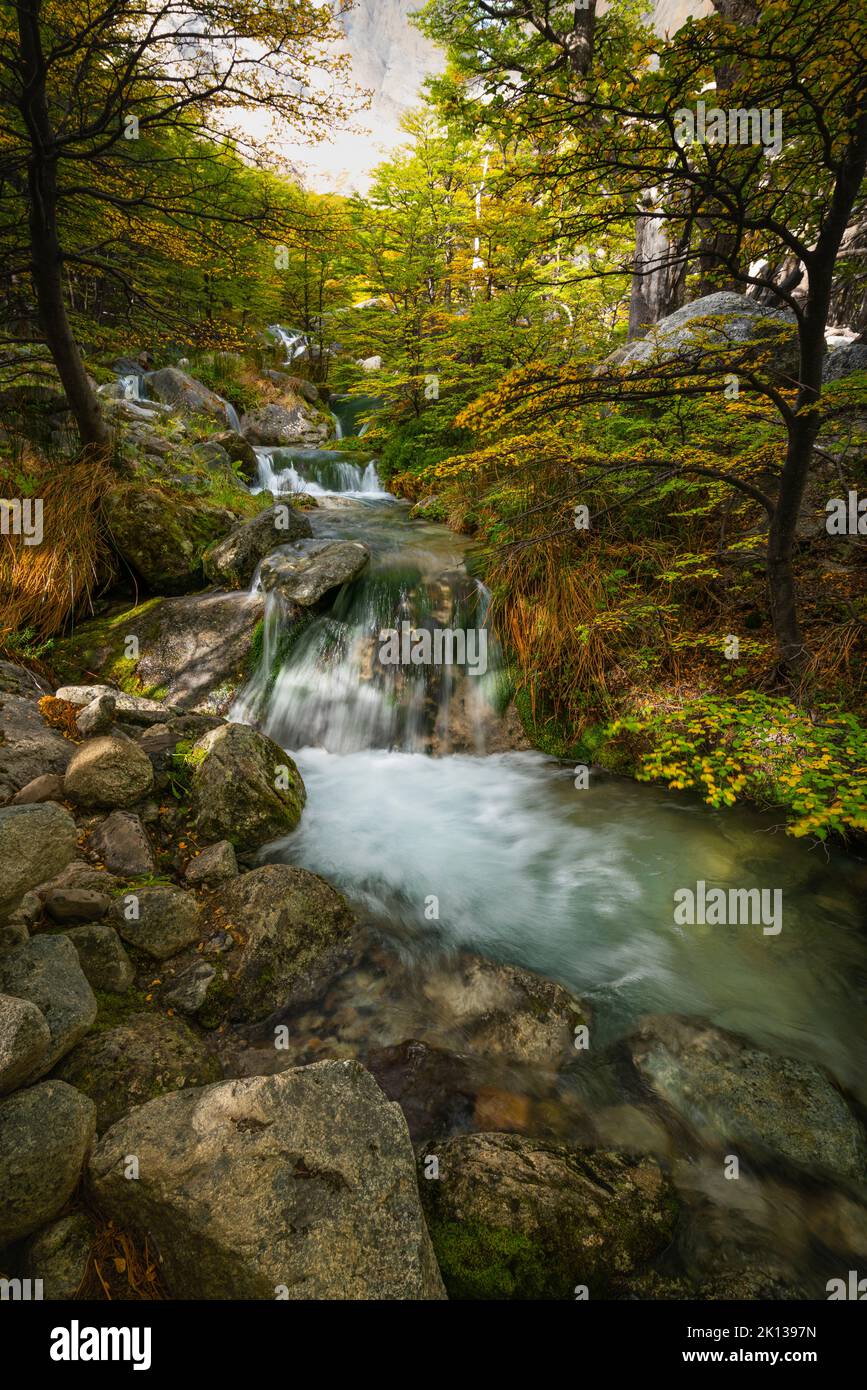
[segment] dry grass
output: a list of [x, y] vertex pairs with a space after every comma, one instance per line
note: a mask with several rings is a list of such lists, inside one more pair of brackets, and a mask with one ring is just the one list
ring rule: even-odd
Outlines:
[[[26, 545], [22, 536], [0, 534], [0, 652], [18, 656], [20, 649], [15, 638], [28, 633], [33, 640], [44, 640], [62, 631], [72, 617], [89, 607], [94, 591], [110, 572], [110, 553], [101, 516], [101, 500], [114, 481], [110, 466], [101, 456], [86, 453], [73, 462], [49, 466], [30, 453], [22, 463], [28, 480], [28, 495], [43, 500], [43, 537], [40, 544]], [[0, 498], [20, 497], [20, 483], [8, 473], [0, 473]]]

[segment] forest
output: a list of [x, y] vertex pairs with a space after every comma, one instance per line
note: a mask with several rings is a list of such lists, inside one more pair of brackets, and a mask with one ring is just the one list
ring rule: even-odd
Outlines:
[[[434, 0], [390, 7], [442, 57], [402, 117], [399, 139], [356, 188], [315, 188], [284, 153], [287, 132], [314, 147], [368, 118], [377, 94], [357, 83], [340, 26], [377, 0], [3, 0], [0, 35], [0, 1277], [38, 1280], [61, 1299], [582, 1299], [628, 1301], [825, 1299], [867, 1248], [865, 837], [867, 830], [867, 11], [863, 0], [722, 0], [668, 6], [635, 0]], [[261, 1134], [263, 1119], [293, 1178], [286, 1194]], [[219, 1134], [229, 1177], [216, 1170], [207, 1127]]]

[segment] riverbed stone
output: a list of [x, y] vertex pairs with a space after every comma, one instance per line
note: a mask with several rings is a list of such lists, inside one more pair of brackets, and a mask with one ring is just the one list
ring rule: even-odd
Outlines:
[[[32, 673], [7, 662], [0, 662], [0, 802], [7, 801], [42, 777], [50, 775], [61, 776], [74, 750], [74, 744], [45, 722], [39, 701], [51, 691]], [[37, 799], [58, 800], [58, 796]]]
[[0, 991], [31, 1003], [40, 1010], [48, 1026], [50, 1037], [47, 1049], [20, 1084], [27, 1084], [43, 1075], [87, 1033], [97, 1016], [97, 1001], [80, 965], [75, 947], [64, 933], [34, 936], [22, 944], [0, 955]]
[[36, 1073], [50, 1046], [51, 1036], [48, 1025], [42, 1013], [31, 1001], [0, 993], [0, 1093], [12, 1091], [26, 1079]]
[[867, 1170], [867, 1135], [826, 1072], [814, 1064], [764, 1051], [744, 1039], [695, 1019], [666, 1015], [646, 1018], [628, 1044], [633, 1062], [645, 1082], [707, 1142], [785, 1160], [800, 1167], [864, 1181]]
[[51, 802], [0, 808], [0, 919], [10, 911], [26, 893], [48, 877], [60, 872], [74, 857], [77, 849], [77, 830], [72, 816], [61, 806]]
[[202, 886], [212, 888], [237, 876], [239, 871], [234, 847], [229, 840], [222, 840], [203, 849], [201, 853], [189, 861], [185, 870], [185, 880], [193, 887]]
[[283, 402], [274, 402], [257, 408], [244, 415], [241, 421], [241, 433], [253, 446], [284, 446], [311, 447], [322, 446], [331, 436], [333, 426], [306, 402], [289, 397]]
[[154, 784], [153, 769], [147, 756], [137, 744], [128, 739], [104, 736], [87, 741], [78, 748], [67, 768], [64, 785], [66, 794], [71, 800], [88, 807], [125, 808], [147, 796]]
[[153, 885], [132, 888], [114, 903], [110, 914], [111, 922], [124, 940], [158, 960], [167, 959], [198, 940], [201, 934], [201, 918], [198, 904], [194, 895], [173, 885]]
[[[603, 1150], [577, 1149], [550, 1141], [512, 1134], [476, 1133], [426, 1145], [420, 1164], [420, 1189], [433, 1244], [450, 1297], [465, 1299], [574, 1299], [576, 1286], [585, 1285], [591, 1300], [608, 1296], [621, 1280], [640, 1270], [669, 1245], [675, 1225], [676, 1206], [668, 1180], [654, 1161]], [[428, 1156], [438, 1157], [438, 1179], [423, 1177]]]
[[312, 535], [311, 524], [302, 511], [285, 503], [280, 503], [236, 527], [206, 552], [203, 561], [206, 575], [211, 582], [231, 590], [243, 589], [249, 587], [257, 567], [263, 558], [278, 547]]
[[125, 878], [131, 878], [153, 874], [156, 870], [156, 861], [146, 830], [139, 816], [130, 812], [118, 810], [111, 813], [91, 834], [90, 847], [110, 872]]
[[22, 1256], [22, 1275], [26, 1278], [42, 1280], [43, 1299], [52, 1301], [72, 1299], [76, 1296], [85, 1278], [96, 1233], [93, 1221], [84, 1212], [72, 1212], [53, 1223], [30, 1238], [25, 1245]]
[[96, 1033], [86, 1038], [61, 1061], [54, 1074], [91, 1098], [95, 1104], [97, 1133], [102, 1133], [136, 1106], [165, 1093], [218, 1080], [221, 1075], [219, 1064], [208, 1054], [200, 1040], [182, 1020], [153, 1013], [133, 1013], [122, 1025]]
[[191, 800], [196, 836], [206, 841], [229, 840], [238, 850], [251, 850], [287, 834], [297, 826], [306, 798], [304, 785], [295, 763], [276, 743], [246, 725], [229, 723], [209, 732], [196, 742], [190, 755], [193, 772], [191, 782]]
[[86, 738], [109, 732], [115, 722], [117, 710], [117, 703], [115, 695], [111, 691], [98, 696], [80, 710], [76, 718], [76, 726], [82, 737]]
[[50, 1079], [0, 1100], [0, 1247], [29, 1235], [50, 1221], [67, 1202], [77, 1184], [95, 1133], [96, 1110], [92, 1101], [76, 1089], [59, 1080]]
[[261, 583], [266, 592], [277, 591], [286, 602], [307, 608], [315, 605], [328, 593], [356, 579], [368, 564], [370, 556], [368, 548], [360, 542], [310, 539], [284, 546], [263, 561], [260, 573]]
[[226, 972], [207, 1005], [224, 1009], [230, 1021], [255, 1023], [317, 996], [329, 979], [351, 959], [355, 944], [356, 920], [344, 898], [319, 876], [303, 869], [281, 864], [269, 864], [236, 877], [214, 894], [209, 905], [209, 916], [214, 929], [237, 929], [244, 942], [226, 968]]
[[42, 890], [40, 894], [44, 909], [52, 921], [59, 924], [96, 921], [105, 916], [111, 905], [111, 898], [101, 892], [91, 889], [53, 886]]
[[[175, 1298], [342, 1300], [442, 1299], [444, 1294], [421, 1211], [409, 1136], [398, 1106], [388, 1102], [368, 1072], [355, 1062], [325, 1062], [271, 1076], [247, 1078], [166, 1095], [138, 1108], [106, 1133], [94, 1151], [89, 1176], [101, 1206], [120, 1226], [146, 1232], [159, 1253], [163, 1277]], [[124, 1157], [131, 1152], [139, 1157], [140, 1179], [130, 1183], [124, 1176]]]
[[[11, 800], [11, 805], [23, 805], [38, 804], [46, 802], [60, 802], [63, 798], [63, 777], [57, 774], [47, 773], [35, 778], [20, 789]], [[69, 752], [71, 757], [72, 749], [70, 745]]]
[[89, 923], [82, 926], [69, 929], [66, 933], [76, 950], [83, 973], [94, 990], [118, 993], [125, 993], [134, 982], [134, 969], [117, 933], [112, 926], [105, 923]]

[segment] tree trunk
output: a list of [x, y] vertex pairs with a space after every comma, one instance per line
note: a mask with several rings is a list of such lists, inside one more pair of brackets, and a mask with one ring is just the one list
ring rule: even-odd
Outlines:
[[45, 69], [39, 25], [40, 0], [18, 0], [17, 9], [24, 79], [20, 108], [32, 149], [28, 165], [28, 217], [31, 253], [31, 270], [41, 328], [59, 375], [83, 445], [103, 448], [109, 443], [109, 433], [95, 392], [91, 386], [70, 325], [63, 296], [62, 279], [63, 259], [57, 229], [57, 161], [45, 87]]

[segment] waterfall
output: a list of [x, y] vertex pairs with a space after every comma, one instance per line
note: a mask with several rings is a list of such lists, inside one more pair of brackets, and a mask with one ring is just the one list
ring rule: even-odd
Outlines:
[[306, 493], [315, 497], [334, 496], [387, 498], [391, 495], [384, 492], [373, 460], [364, 466], [349, 461], [335, 451], [278, 448], [256, 450], [259, 466], [258, 485], [252, 491], [270, 491], [276, 495], [298, 493]]
[[272, 334], [284, 348], [286, 354], [284, 365], [289, 367], [296, 358], [301, 356], [309, 350], [309, 343], [306, 335], [302, 332], [286, 329], [280, 325], [269, 325], [268, 332]]
[[228, 401], [221, 397], [219, 397], [225, 409], [227, 422], [230, 430], [240, 433], [241, 429], [240, 419], [238, 413], [233, 405]]

